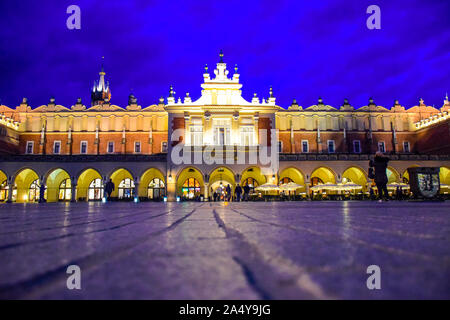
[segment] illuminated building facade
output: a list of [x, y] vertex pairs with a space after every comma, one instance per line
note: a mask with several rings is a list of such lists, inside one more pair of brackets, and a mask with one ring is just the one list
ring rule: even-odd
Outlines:
[[[69, 108], [56, 104], [54, 97], [45, 105], [32, 109], [25, 98], [15, 109], [0, 105], [0, 201], [33, 202], [43, 197], [49, 202], [60, 201], [85, 201], [102, 199], [104, 183], [111, 179], [116, 186], [112, 198], [146, 200], [167, 198], [173, 201], [176, 197], [195, 198], [201, 195], [207, 199], [217, 187], [229, 184], [233, 189], [237, 184], [255, 186], [270, 183], [276, 184], [291, 181], [304, 186], [307, 194], [310, 186], [319, 183], [350, 181], [366, 189], [369, 182], [367, 171], [369, 156], [379, 150], [389, 154], [391, 159], [388, 173], [390, 182], [400, 182], [408, 180], [406, 169], [412, 166], [441, 166], [441, 184], [450, 184], [450, 103], [447, 96], [441, 109], [428, 106], [421, 99], [418, 106], [406, 109], [397, 102], [389, 109], [378, 105], [370, 98], [368, 105], [355, 109], [346, 99], [340, 108], [331, 107], [319, 98], [317, 104], [305, 108], [294, 102], [286, 109], [277, 106], [273, 88], [268, 88], [268, 97], [261, 99], [255, 94], [251, 102], [242, 98], [240, 78], [237, 66], [231, 76], [222, 54], [212, 76], [205, 66], [201, 97], [194, 101], [188, 93], [184, 98], [176, 98], [172, 86], [167, 100], [161, 98], [158, 104], [142, 107], [131, 94], [126, 108], [111, 104], [111, 92], [102, 67], [99, 81], [91, 88], [91, 105], [88, 109], [80, 99]], [[277, 155], [277, 167], [267, 166], [258, 156], [255, 163], [235, 161], [241, 151], [247, 156], [261, 154], [263, 145], [266, 153]], [[202, 153], [219, 146], [226, 146], [225, 153], [218, 157], [216, 152], [208, 152], [216, 160], [223, 157], [222, 163], [208, 161], [203, 155], [200, 162], [194, 160], [196, 153]], [[173, 154], [191, 154], [192, 163], [180, 163], [173, 158]], [[224, 159], [230, 154], [231, 162]]]

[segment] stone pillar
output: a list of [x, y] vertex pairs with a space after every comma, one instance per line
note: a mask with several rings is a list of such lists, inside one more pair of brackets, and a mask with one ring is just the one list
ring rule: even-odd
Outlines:
[[139, 177], [136, 177], [134, 180], [135, 187], [134, 190], [134, 200], [135, 202], [139, 202], [140, 201], [139, 196], [139, 186], [140, 182]]
[[204, 196], [205, 202], [209, 197], [209, 183], [205, 182], [204, 187]]
[[11, 180], [9, 181], [8, 182], [8, 194], [7, 203], [12, 203], [12, 198], [14, 185], [12, 177], [11, 177], [7, 180]]
[[77, 181], [75, 177], [73, 175], [71, 178], [70, 176], [71, 184], [71, 198], [70, 202], [76, 202], [76, 193]]
[[167, 182], [166, 187], [166, 193], [168, 201], [176, 201], [176, 182], [174, 177], [169, 173], [168, 177], [166, 179]]

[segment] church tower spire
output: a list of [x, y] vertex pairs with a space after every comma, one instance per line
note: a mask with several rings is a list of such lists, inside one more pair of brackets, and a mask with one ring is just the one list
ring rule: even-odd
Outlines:
[[92, 106], [99, 105], [101, 105], [107, 102], [111, 99], [111, 92], [109, 86], [109, 82], [105, 81], [105, 76], [106, 74], [104, 70], [104, 57], [102, 57], [101, 71], [99, 73], [99, 79], [98, 81], [94, 81], [94, 85], [92, 89], [91, 96], [91, 100]]

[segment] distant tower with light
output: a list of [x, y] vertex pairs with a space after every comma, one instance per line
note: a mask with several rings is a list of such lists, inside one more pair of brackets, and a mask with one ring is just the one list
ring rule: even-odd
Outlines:
[[99, 105], [101, 105], [105, 103], [109, 103], [109, 102], [111, 98], [111, 92], [109, 86], [109, 82], [105, 81], [104, 62], [103, 64], [104, 58], [103, 56], [102, 58], [102, 62], [101, 71], [99, 74], [100, 77], [99, 80], [95, 81], [91, 91], [91, 102], [92, 106]]

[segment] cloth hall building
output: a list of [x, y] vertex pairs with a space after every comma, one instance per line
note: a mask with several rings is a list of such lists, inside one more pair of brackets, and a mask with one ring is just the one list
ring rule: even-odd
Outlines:
[[[340, 107], [329, 106], [321, 98], [313, 106], [303, 107], [294, 102], [286, 108], [278, 106], [271, 87], [267, 98], [261, 98], [256, 95], [249, 102], [240, 95], [242, 86], [237, 67], [230, 73], [221, 53], [219, 62], [211, 74], [205, 66], [200, 99], [194, 100], [188, 95], [176, 98], [172, 86], [167, 99], [161, 98], [158, 104], [142, 107], [131, 94], [127, 107], [121, 107], [111, 103], [111, 91], [103, 68], [91, 91], [91, 104], [87, 108], [80, 99], [71, 107], [60, 106], [53, 97], [46, 106], [31, 107], [25, 98], [16, 108], [0, 105], [0, 202], [36, 202], [44, 198], [46, 202], [69, 201], [94, 201], [103, 199], [104, 184], [111, 179], [115, 186], [112, 199], [160, 200], [167, 196], [169, 202], [179, 198], [191, 199], [199, 197], [208, 198], [217, 187], [230, 184], [233, 190], [237, 184], [254, 187], [268, 183], [278, 184], [291, 181], [304, 187], [302, 193], [309, 194], [309, 188], [317, 184], [348, 182], [361, 185], [365, 192], [371, 181], [367, 175], [369, 159], [378, 149], [390, 156], [388, 172], [389, 182], [408, 182], [408, 167], [419, 166], [440, 167], [440, 183], [450, 185], [450, 103], [447, 96], [439, 109], [429, 106], [421, 99], [416, 106], [407, 109], [397, 101], [389, 108], [377, 105], [371, 98], [366, 106], [355, 108], [346, 99]], [[216, 151], [209, 154], [224, 161], [191, 161], [190, 163], [175, 161], [173, 154], [177, 153], [194, 157], [196, 153], [202, 153], [215, 146], [226, 146], [225, 151], [218, 157]], [[253, 154], [260, 155], [264, 145], [268, 154], [276, 155], [277, 166], [269, 166], [258, 157], [253, 163], [245, 160]], [[225, 161], [227, 155], [236, 160], [238, 152], [244, 154], [245, 161]]]

